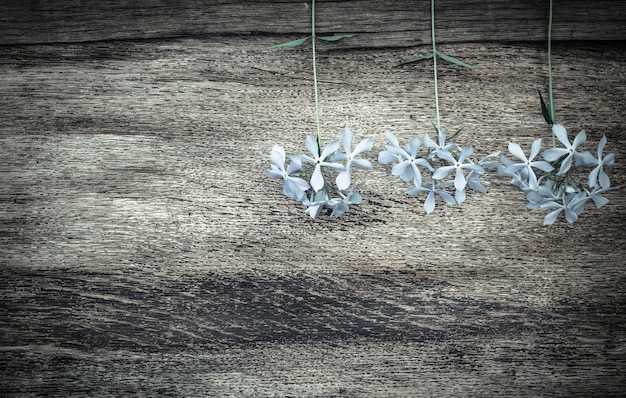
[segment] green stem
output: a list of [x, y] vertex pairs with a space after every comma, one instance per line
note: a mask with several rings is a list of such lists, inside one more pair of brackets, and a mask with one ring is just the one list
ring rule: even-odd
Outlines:
[[[550, 116], [553, 123], [555, 122], [555, 110], [553, 93], [552, 80], [552, 71], [551, 48], [552, 25], [553, 5], [553, 0], [550, 0], [549, 5], [549, 15], [548, 38], [548, 58], [549, 80], [548, 84], [549, 106]], [[555, 137], [552, 133], [553, 148], [556, 146]]]
[[433, 57], [434, 79], [434, 91], [435, 95], [436, 115], [436, 126], [438, 130], [440, 127], [440, 114], [439, 107], [438, 90], [437, 67], [437, 54], [436, 50], [435, 29], [435, 4], [434, 0], [431, 0], [431, 25], [432, 41]]
[[313, 70], [314, 90], [315, 108], [315, 112], [317, 131], [316, 138], [317, 136], [318, 151], [318, 155], [321, 156], [321, 139], [320, 114], [319, 110], [318, 87], [316, 61], [316, 44], [315, 21], [315, 0], [312, 0], [312, 29], [311, 27], [312, 35], [312, 60]]

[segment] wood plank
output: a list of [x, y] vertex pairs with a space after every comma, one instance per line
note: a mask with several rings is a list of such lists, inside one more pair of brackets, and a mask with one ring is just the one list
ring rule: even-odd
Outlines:
[[[147, 395], [214, 396], [494, 396], [621, 396], [625, 387], [626, 341], [625, 242], [626, 200], [621, 190], [606, 194], [611, 203], [601, 210], [586, 209], [578, 223], [541, 227], [543, 212], [526, 210], [523, 196], [504, 178], [488, 175], [488, 194], [470, 195], [462, 207], [438, 206], [433, 215], [422, 214], [421, 200], [404, 195], [407, 186], [375, 161], [386, 130], [393, 130], [403, 142], [429, 129], [434, 117], [430, 64], [393, 69], [394, 64], [415, 54], [415, 49], [353, 49], [320, 51], [319, 66], [324, 141], [334, 139], [348, 122], [358, 138], [373, 137], [376, 150], [366, 155], [376, 166], [355, 176], [366, 181], [363, 204], [336, 221], [325, 215], [312, 222], [299, 204], [282, 197], [279, 183], [264, 176], [271, 147], [280, 143], [290, 152], [303, 150], [303, 138], [314, 131], [308, 49], [268, 50], [270, 43], [289, 38], [252, 36], [4, 47], [0, 59], [0, 388], [2, 396]], [[472, 71], [441, 64], [439, 81], [444, 124], [451, 130], [464, 127], [458, 143], [473, 145], [478, 156], [505, 149], [511, 139], [527, 148], [536, 136], [550, 137], [538, 108], [537, 91], [547, 84], [543, 43], [486, 43], [442, 44], [443, 52], [480, 66]], [[592, 144], [605, 134], [618, 161], [609, 171], [613, 184], [625, 186], [626, 139], [623, 133], [626, 52], [610, 43], [555, 43], [554, 56], [557, 117], [574, 133], [585, 127]]]
[[[299, 37], [310, 33], [310, 8], [308, 2], [292, 1], [214, 1], [180, 0], [165, 2], [151, 0], [127, 1], [102, 1], [88, 0], [79, 2], [53, 1], [44, 2], [8, 0], [0, 3], [0, 45], [11, 44], [77, 42], [123, 39], [146, 39], [180, 37], [202, 37], [207, 35], [288, 34]], [[346, 47], [403, 47], [430, 42], [430, 2], [405, 0], [383, 1], [354, 0], [350, 1], [318, 1], [318, 33], [359, 33], [357, 37], [339, 44]], [[509, 42], [546, 40], [548, 11], [546, 2], [525, 1], [481, 0], [459, 1], [443, 0], [437, 2], [438, 39], [441, 43], [450, 42], [499, 41]], [[626, 40], [626, 1], [600, 1], [572, 0], [565, 2], [554, 2], [554, 40]]]

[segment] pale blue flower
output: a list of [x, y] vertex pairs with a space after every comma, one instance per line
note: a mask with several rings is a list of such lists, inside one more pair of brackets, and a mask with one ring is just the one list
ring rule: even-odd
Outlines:
[[610, 180], [603, 168], [610, 166], [614, 163], [615, 155], [614, 153], [609, 154], [603, 158], [603, 151], [607, 141], [606, 136], [603, 135], [599, 143], [597, 151], [598, 157], [596, 158], [587, 151], [583, 155], [586, 164], [596, 166], [590, 173], [588, 177], [588, 183], [590, 188], [594, 188], [598, 183], [602, 188], [606, 189], [610, 187]]
[[610, 202], [609, 200], [599, 194], [614, 190], [619, 189], [619, 187], [612, 187], [602, 188], [597, 184], [591, 192], [587, 191], [587, 194], [592, 201], [594, 202], [595, 206], [599, 209], [603, 207]]
[[523, 173], [526, 173], [526, 169], [524, 168], [512, 173], [507, 171], [507, 167], [515, 163], [506, 157], [507, 156], [502, 155], [500, 161], [501, 159], [501, 164], [497, 166], [498, 175], [512, 177], [511, 184], [517, 188], [522, 189], [527, 186], [527, 175], [523, 175]]
[[554, 223], [558, 217], [560, 213], [564, 211], [567, 222], [572, 223], [576, 222], [584, 209], [584, 205], [589, 198], [585, 192], [577, 192], [563, 195], [561, 198], [562, 202], [560, 203], [556, 201], [550, 201], [543, 204], [539, 207], [543, 210], [557, 209], [544, 216], [543, 225], [550, 225]]
[[547, 180], [541, 185], [536, 188], [538, 189], [529, 189], [525, 190], [528, 202], [527, 208], [531, 209], [538, 208], [543, 204], [551, 201], [555, 201], [560, 200], [566, 188], [557, 186], [554, 180]]
[[303, 203], [307, 208], [306, 213], [310, 215], [314, 219], [320, 214], [324, 206], [328, 203], [329, 199], [328, 194], [325, 187], [312, 195], [312, 200], [304, 199]]
[[327, 161], [327, 159], [339, 149], [340, 141], [335, 141], [331, 142], [324, 147], [320, 155], [317, 141], [312, 136], [307, 136], [305, 142], [305, 146], [313, 156], [303, 155], [305, 154], [298, 155], [298, 157], [302, 162], [316, 164], [310, 181], [313, 188], [316, 192], [323, 188], [325, 183], [321, 168], [326, 167], [331, 168], [341, 173], [347, 170], [345, 167], [339, 163]]
[[379, 163], [383, 164], [387, 164], [394, 161], [399, 161], [399, 163], [393, 166], [390, 174], [398, 176], [407, 183], [413, 181], [416, 186], [420, 186], [422, 181], [421, 173], [417, 166], [420, 165], [432, 171], [435, 170], [425, 158], [418, 156], [419, 150], [421, 146], [421, 141], [418, 136], [414, 136], [410, 141], [408, 146], [400, 147], [398, 140], [392, 133], [387, 132], [385, 136], [389, 143], [386, 147], [387, 151], [380, 151], [378, 159]]
[[561, 124], [553, 124], [552, 129], [553, 133], [556, 137], [566, 148], [553, 148], [545, 150], [542, 154], [544, 159], [550, 162], [556, 161], [563, 157], [560, 168], [557, 174], [561, 175], [567, 172], [575, 159], [580, 160], [582, 155], [576, 151], [576, 148], [581, 145], [586, 141], [586, 134], [584, 129], [580, 131], [571, 144], [569, 141], [566, 130]]
[[354, 158], [359, 154], [372, 149], [373, 143], [371, 139], [369, 138], [363, 140], [356, 146], [354, 151], [351, 151], [353, 133], [350, 128], [346, 127], [342, 132], [341, 142], [345, 152], [345, 155], [339, 152], [333, 157], [332, 161], [346, 161], [345, 171], [339, 173], [336, 179], [337, 187], [341, 190], [347, 189], [350, 185], [351, 179], [351, 175], [350, 170], [351, 166], [360, 169], [372, 169], [372, 164], [367, 160]]
[[272, 149], [270, 158], [271, 160], [271, 169], [266, 171], [267, 175], [272, 178], [283, 178], [284, 182], [283, 189], [284, 194], [289, 197], [294, 199], [301, 200], [305, 197], [305, 193], [310, 187], [308, 183], [303, 179], [296, 176], [302, 166], [300, 159], [292, 159], [288, 167], [285, 170], [285, 163], [286, 157], [284, 147], [276, 145]]
[[[467, 184], [472, 190], [483, 193], [487, 192], [487, 189], [483, 185], [480, 179], [480, 174], [472, 170], [466, 177]], [[498, 163], [492, 160], [498, 157], [501, 152], [498, 151], [485, 157], [478, 161], [478, 165], [484, 168], [494, 169], [498, 169]]]
[[424, 203], [424, 209], [427, 214], [434, 212], [436, 202], [435, 199], [435, 194], [439, 195], [447, 204], [452, 205], [458, 204], [453, 196], [440, 186], [436, 185], [433, 179], [430, 186], [426, 185], [411, 187], [407, 192], [408, 195], [416, 195], [424, 192], [428, 192], [427, 198]]
[[540, 152], [542, 139], [540, 138], [534, 141], [531, 146], [530, 156], [527, 158], [520, 146], [514, 142], [509, 142], [509, 152], [523, 162], [519, 163], [512, 163], [506, 167], [505, 172], [512, 174], [520, 170], [525, 169], [525, 174], [528, 179], [528, 186], [532, 189], [536, 189], [538, 185], [537, 178], [535, 173], [533, 167], [541, 170], [545, 172], [549, 172], [553, 170], [553, 168], [547, 161], [532, 161]]
[[451, 171], [455, 170], [456, 172], [454, 182], [455, 188], [460, 191], [464, 190], [467, 183], [463, 170], [466, 169], [475, 171], [480, 174], [484, 174], [484, 169], [479, 165], [470, 162], [466, 162], [473, 152], [473, 147], [463, 147], [458, 159], [455, 159], [451, 152], [447, 150], [437, 150], [437, 157], [449, 163], [450, 165], [440, 167], [433, 172], [432, 178], [437, 180], [442, 179], [448, 175]]
[[450, 142], [446, 142], [446, 132], [444, 128], [438, 127], [440, 128], [436, 128], [437, 132], [437, 136], [438, 142], [434, 142], [428, 135], [429, 134], [425, 133], [423, 139], [426, 146], [435, 150], [446, 150], [450, 151], [455, 150], [460, 150], [457, 144]]
[[328, 205], [333, 208], [332, 217], [339, 217], [345, 213], [349, 211], [349, 205], [357, 205], [362, 203], [362, 196], [356, 191], [365, 183], [359, 183], [350, 190], [347, 195], [343, 195], [340, 191], [339, 194], [342, 198], [337, 198], [331, 199]]
[[480, 179], [480, 174], [475, 171], [472, 170], [466, 177], [467, 186], [471, 189], [478, 192], [485, 193], [487, 192], [487, 190], [482, 183]]

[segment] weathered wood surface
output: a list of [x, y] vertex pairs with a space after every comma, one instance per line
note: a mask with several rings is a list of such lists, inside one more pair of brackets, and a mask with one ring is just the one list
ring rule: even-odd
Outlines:
[[[626, 382], [625, 201], [623, 190], [609, 193], [610, 204], [602, 210], [586, 210], [578, 223], [541, 227], [542, 212], [526, 210], [523, 196], [496, 175], [488, 175], [489, 193], [470, 196], [463, 207], [438, 207], [434, 215], [424, 216], [420, 201], [403, 195], [407, 187], [380, 165], [357, 176], [365, 180], [364, 203], [340, 219], [309, 220], [300, 205], [283, 197], [278, 182], [263, 175], [272, 145], [281, 143], [290, 152], [303, 150], [304, 136], [313, 132], [312, 99], [308, 49], [267, 50], [269, 44], [290, 39], [252, 36], [4, 47], [0, 56], [0, 390], [3, 396], [104, 396], [109, 395], [362, 397], [413, 396], [622, 396]], [[442, 51], [481, 67], [472, 71], [441, 64], [440, 85], [444, 125], [450, 129], [465, 128], [458, 142], [473, 145], [478, 156], [505, 149], [510, 139], [528, 146], [536, 136], [549, 136], [539, 112], [536, 90], [546, 87], [545, 50], [540, 44], [443, 44]], [[434, 115], [429, 63], [395, 70], [392, 65], [419, 52], [420, 48], [331, 50], [324, 46], [319, 61], [324, 139], [334, 139], [348, 122], [359, 138], [373, 137], [376, 149], [367, 157], [374, 162], [388, 128], [403, 141], [428, 129]], [[626, 52], [606, 43], [568, 43], [554, 47], [557, 117], [573, 132], [585, 127], [591, 143], [606, 134], [618, 163], [609, 171], [614, 184], [625, 186], [626, 137], [624, 133]]]
[[[172, 37], [204, 37], [208, 35], [289, 34], [304, 36], [310, 33], [310, 1], [246, 1], [232, 0], [214, 1], [180, 0], [163, 2], [151, 0], [114, 0], [106, 1], [86, 0], [75, 2], [54, 0], [45, 1], [5, 0], [0, 3], [0, 44], [79, 42], [118, 39], [138, 39]], [[317, 1], [317, 25], [319, 33], [359, 33], [358, 37], [338, 44], [345, 47], [405, 47], [430, 42], [430, 1], [399, 0], [387, 1], [352, 0], [348, 1]], [[545, 41], [547, 32], [548, 1], [472, 0], [461, 1], [439, 0], [436, 5], [438, 36], [440, 42], [504, 41], [509, 42], [540, 40]], [[554, 17], [553, 36], [554, 40], [626, 40], [626, 0], [569, 0], [554, 2]]]

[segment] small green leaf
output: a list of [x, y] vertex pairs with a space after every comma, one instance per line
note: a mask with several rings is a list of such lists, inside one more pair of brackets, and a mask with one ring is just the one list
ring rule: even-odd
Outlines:
[[538, 90], [537, 90], [539, 94], [540, 98], [542, 113], [545, 121], [551, 126], [555, 123], [552, 119], [549, 109], [545, 103], [540, 91]]
[[321, 40], [333, 42], [336, 41], [346, 38], [354, 37], [356, 35], [354, 34], [346, 34], [348, 35], [344, 35], [324, 36], [317, 36], [317, 38]]
[[311, 38], [311, 35], [307, 37], [288, 42], [270, 46], [269, 48], [278, 48], [291, 47], [295, 47], [300, 45], [306, 42], [307, 40]]
[[465, 67], [470, 69], [474, 69], [478, 67], [477, 66], [473, 66], [463, 62], [453, 57], [447, 55], [437, 51], [437, 55], [444, 60], [455, 64], [459, 66]]
[[433, 56], [434, 55], [430, 54], [423, 53], [419, 55], [421, 56], [415, 58], [404, 61], [394, 66], [396, 66], [397, 67], [412, 63], [417, 62], [424, 60], [428, 60], [433, 58]]
[[455, 132], [452, 136], [446, 139], [446, 141], [450, 141], [456, 137], [461, 132], [463, 128], [461, 128]]

